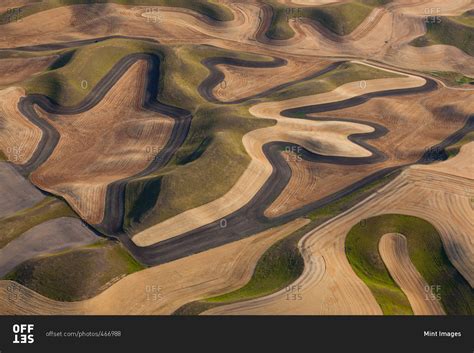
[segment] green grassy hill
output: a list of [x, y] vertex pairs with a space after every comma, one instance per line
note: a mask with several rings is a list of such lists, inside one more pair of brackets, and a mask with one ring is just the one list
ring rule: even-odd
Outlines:
[[62, 217], [78, 217], [65, 201], [56, 198], [51, 196], [52, 197], [47, 197], [32, 207], [21, 210], [10, 216], [0, 219], [0, 248], [4, 246], [14, 239], [35, 226], [50, 220]]
[[38, 257], [27, 261], [18, 266], [3, 278], [15, 281], [49, 298], [61, 301], [73, 301], [82, 300], [93, 297], [102, 291], [114, 281], [126, 275], [144, 269], [141, 265], [136, 262], [120, 244], [110, 241], [101, 241], [96, 244], [52, 255]]
[[[205, 58], [222, 56], [257, 61], [269, 61], [269, 57], [221, 49], [212, 46], [192, 45], [165, 46], [147, 41], [124, 39], [111, 39], [98, 43], [47, 53], [60, 55], [47, 71], [37, 75], [22, 83], [28, 94], [38, 93], [46, 95], [66, 106], [78, 104], [121, 58], [132, 53], [150, 53], [158, 56], [162, 59], [158, 99], [164, 103], [189, 110], [193, 116], [191, 127], [186, 141], [165, 168], [144, 177], [138, 178], [128, 183], [125, 195], [126, 202], [124, 228], [130, 233], [134, 233], [187, 210], [209, 202], [225, 194], [235, 183], [247, 166], [250, 160], [242, 145], [242, 136], [252, 130], [272, 125], [273, 121], [253, 118], [248, 111], [249, 104], [224, 105], [209, 103], [198, 92], [199, 85], [209, 74], [209, 70], [201, 63]], [[258, 101], [287, 99], [303, 94], [313, 94], [329, 91], [346, 82], [395, 76], [389, 73], [358, 64], [346, 63], [320, 77], [304, 81], [278, 91]], [[82, 81], [87, 81], [87, 87], [81, 86]], [[21, 55], [16, 52], [8, 55]], [[205, 187], [213, 184], [213, 188]]]
[[110, 3], [124, 5], [147, 6], [163, 6], [184, 8], [192, 10], [216, 20], [223, 21], [233, 20], [233, 14], [225, 5], [219, 4], [214, 1], [196, 0], [44, 0], [40, 2], [37, 2], [14, 8], [13, 5], [11, 10], [0, 14], [0, 25], [15, 21], [40, 12], [63, 6], [90, 4], [105, 4]]
[[373, 182], [362, 188], [336, 201], [330, 203], [324, 207], [318, 208], [307, 215], [311, 222], [273, 245], [264, 253], [257, 263], [253, 274], [249, 282], [239, 289], [213, 297], [185, 304], [176, 311], [174, 315], [197, 315], [213, 307], [256, 298], [274, 293], [293, 283], [302, 273], [304, 268], [304, 261], [298, 248], [298, 241], [311, 230], [328, 220], [345, 211], [365, 198], [377, 189], [391, 181], [398, 174], [392, 174]]
[[289, 39], [295, 35], [288, 23], [291, 18], [304, 18], [318, 22], [335, 34], [342, 36], [350, 34], [354, 29], [358, 27], [371, 12], [374, 8], [390, 1], [366, 0], [368, 1], [357, 1], [313, 7], [300, 7], [294, 6], [292, 7], [286, 6], [277, 1], [266, 1], [266, 3], [272, 7], [273, 13], [271, 24], [266, 34], [268, 38], [280, 40]]
[[[275, 122], [258, 119], [251, 116], [244, 106], [224, 106], [208, 103], [198, 92], [199, 85], [209, 75], [209, 71], [201, 62], [208, 57], [225, 57], [256, 61], [270, 61], [269, 57], [249, 53], [237, 52], [204, 45], [189, 45], [165, 46], [146, 41], [126, 39], [110, 39], [101, 42], [70, 49], [55, 51], [48, 51], [46, 55], [59, 54], [58, 58], [47, 71], [34, 76], [21, 83], [28, 94], [44, 94], [64, 106], [71, 106], [80, 103], [121, 58], [133, 53], [149, 53], [161, 58], [159, 86], [159, 100], [164, 103], [189, 110], [193, 115], [191, 127], [186, 141], [166, 167], [157, 172], [130, 182], [126, 189], [125, 229], [130, 230], [145, 227], [184, 211], [211, 201], [225, 194], [242, 174], [249, 162], [249, 158], [245, 152], [242, 143], [242, 136], [252, 130], [271, 125]], [[30, 56], [30, 53], [9, 52], [7, 56]], [[198, 187], [213, 183], [213, 188]]]
[[378, 250], [379, 239], [386, 233], [400, 233], [406, 237], [410, 259], [419, 272], [429, 285], [441, 285], [441, 302], [447, 314], [452, 315], [471, 315], [474, 311], [474, 292], [468, 283], [451, 263], [448, 258], [437, 230], [425, 220], [412, 216], [388, 214], [369, 218], [356, 224], [347, 235], [345, 246], [348, 260], [355, 272], [369, 287], [385, 315], [397, 315], [412, 314], [412, 309], [404, 293], [394, 281], [387, 270]]
[[423, 36], [416, 38], [411, 44], [418, 47], [440, 44], [451, 45], [460, 49], [469, 55], [474, 56], [474, 15], [472, 12], [468, 12], [460, 16], [454, 17], [441, 17], [441, 23], [427, 23], [427, 33]]

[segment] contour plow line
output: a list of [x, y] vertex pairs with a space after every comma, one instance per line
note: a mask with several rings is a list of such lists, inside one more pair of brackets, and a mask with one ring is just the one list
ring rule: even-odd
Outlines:
[[407, 244], [407, 240], [404, 235], [396, 233], [389, 233], [382, 236], [379, 243], [379, 252], [381, 257], [391, 276], [399, 286], [407, 297], [410, 303], [412, 309], [415, 315], [445, 315], [445, 312], [440, 303], [435, 297], [428, 296], [426, 290], [429, 286], [413, 264], [410, 259]]
[[283, 110], [305, 106], [332, 103], [342, 101], [365, 94], [386, 90], [418, 88], [425, 85], [426, 80], [420, 77], [410, 75], [402, 78], [368, 80], [366, 89], [361, 89], [360, 82], [352, 82], [341, 86], [330, 92], [276, 102], [260, 103], [250, 108], [251, 114], [259, 118], [276, 120], [277, 124], [268, 128], [258, 129], [247, 133], [242, 140], [244, 146], [251, 159], [250, 164], [229, 192], [220, 198], [209, 203], [187, 211], [149, 228], [133, 236], [133, 242], [142, 248], [174, 237], [205, 225], [219, 220], [236, 211], [250, 201], [258, 192], [269, 178], [273, 171], [273, 167], [265, 155], [263, 146], [275, 141], [282, 141], [297, 144], [318, 155], [326, 156], [356, 158], [369, 158], [374, 155], [365, 148], [349, 140], [348, 135], [370, 133], [374, 131], [373, 127], [358, 123], [335, 121], [321, 121], [287, 118], [280, 114]]
[[[383, 314], [371, 292], [361, 279], [357, 276], [347, 260], [345, 249], [345, 237], [353, 226], [367, 218], [385, 214], [405, 214], [421, 218], [431, 223], [439, 233], [449, 260], [473, 288], [474, 284], [474, 244], [472, 240], [474, 211], [472, 200], [474, 185], [474, 164], [470, 163], [474, 149], [474, 142], [464, 145], [457, 156], [447, 161], [429, 165], [416, 165], [409, 167], [391, 182], [355, 206], [309, 232], [301, 239], [298, 245], [305, 258], [305, 267], [301, 276], [288, 287], [301, 288], [302, 301], [287, 301], [287, 289], [262, 298], [227, 305], [207, 310], [205, 314], [242, 315], [289, 314], [314, 315]], [[312, 258], [324, 257], [325, 263], [324, 275], [320, 276], [322, 267], [307, 264]], [[444, 172], [432, 175], [437, 170]]]
[[[45, 297], [15, 282], [0, 280], [0, 314], [45, 315], [131, 315], [170, 315], [186, 303], [229, 291], [237, 289], [250, 280], [257, 262], [262, 255], [271, 245], [307, 224], [308, 220], [300, 218], [279, 227], [272, 228], [251, 237], [172, 262], [133, 273], [123, 278], [96, 296], [87, 300], [71, 302], [60, 302]], [[159, 289], [158, 296], [153, 299], [148, 288], [152, 286]]]
[[17, 167], [24, 175], [31, 173], [30, 180], [41, 189], [63, 197], [83, 219], [107, 234], [113, 235], [122, 229], [124, 207], [123, 192], [127, 181], [135, 177], [145, 175], [165, 165], [183, 142], [187, 134], [191, 119], [190, 113], [182, 109], [161, 104], [156, 100], [158, 93], [159, 60], [156, 56], [145, 54], [131, 54], [120, 60], [79, 105], [71, 107], [59, 106], [43, 95], [29, 95], [20, 100], [19, 109], [21, 113], [42, 130], [42, 138], [31, 158], [24, 164]]
[[[329, 35], [327, 30], [317, 29], [313, 23], [294, 21], [288, 22], [296, 34], [290, 40], [267, 40], [260, 32], [272, 18], [270, 13], [263, 11], [263, 18], [259, 20], [260, 7], [248, 4], [234, 3], [228, 6], [234, 16], [233, 21], [216, 21], [192, 11], [182, 9], [157, 7], [159, 15], [147, 12], [147, 7], [129, 7], [108, 3], [104, 10], [105, 15], [101, 19], [105, 22], [110, 22], [110, 26], [101, 26], [92, 34], [90, 28], [93, 23], [89, 22], [87, 6], [81, 5], [62, 7], [38, 13], [24, 18], [22, 23], [11, 23], [1, 26], [10, 34], [7, 38], [15, 38], [16, 46], [28, 46], [37, 43], [36, 38], [40, 35], [44, 42], [57, 42], [58, 33], [80, 40], [87, 40], [93, 37], [117, 35], [146, 37], [156, 39], [163, 43], [196, 43], [205, 40], [209, 44], [232, 49], [240, 48], [247, 51], [250, 46], [255, 50], [277, 53], [288, 53], [315, 56], [315, 51], [319, 57], [329, 56], [364, 57], [387, 62], [400, 67], [409, 67], [424, 71], [454, 71], [473, 76], [474, 58], [452, 46], [440, 45], [418, 48], [408, 44], [415, 38], [425, 34], [424, 13], [420, 7], [414, 13], [404, 14], [405, 5], [397, 6], [396, 10], [391, 10], [389, 6], [382, 9], [376, 9], [354, 31], [353, 39], [351, 35], [335, 38], [334, 34]], [[473, 2], [454, 4], [445, 15], [459, 14], [470, 8], [474, 8]], [[67, 33], [62, 23], [74, 22], [74, 12], [84, 13], [84, 20], [74, 26]], [[0, 38], [0, 47], [7, 48], [11, 46], [7, 39]], [[58, 20], [44, 26], [45, 19], [53, 17]], [[121, 27], [114, 24], [117, 18], [121, 19]], [[27, 28], [35, 28], [34, 33]], [[160, 11], [166, 14], [160, 16]], [[95, 12], [101, 7], [97, 6]]]

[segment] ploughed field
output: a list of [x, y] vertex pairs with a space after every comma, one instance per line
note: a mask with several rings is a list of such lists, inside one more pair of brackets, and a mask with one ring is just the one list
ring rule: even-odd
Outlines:
[[445, 2], [408, 0], [378, 1], [164, 1], [77, 1], [65, 5], [55, 1], [0, 4], [0, 243], [0, 314], [302, 314], [471, 315], [474, 310], [474, 168], [474, 59], [473, 55], [474, 5], [466, 0]]

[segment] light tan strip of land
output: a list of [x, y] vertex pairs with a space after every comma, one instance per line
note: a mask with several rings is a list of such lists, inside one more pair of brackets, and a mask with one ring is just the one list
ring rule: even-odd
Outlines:
[[[0, 38], [0, 47], [9, 47], [61, 41], [61, 38], [82, 39], [112, 35], [139, 36], [157, 39], [163, 43], [207, 43], [225, 48], [265, 53], [286, 57], [288, 53], [313, 57], [335, 56], [362, 57], [386, 62], [399, 67], [416, 68], [425, 71], [451, 71], [460, 72], [468, 76], [474, 74], [474, 58], [454, 47], [441, 45], [419, 48], [412, 47], [409, 43], [426, 32], [423, 15], [418, 8], [414, 10], [413, 3], [395, 5], [395, 7], [377, 8], [349, 36], [339, 37], [327, 30], [307, 21], [289, 21], [296, 34], [290, 40], [271, 40], [260, 38], [264, 43], [255, 41], [255, 35], [260, 25], [259, 15], [260, 7], [249, 4], [233, 3], [228, 5], [234, 15], [234, 21], [220, 22], [212, 20], [187, 9], [157, 7], [159, 19], [154, 23], [155, 14], [147, 14], [147, 7], [134, 7], [111, 4], [77, 5], [57, 8], [25, 17], [21, 23], [16, 22], [1, 26], [6, 36]], [[449, 3], [448, 7], [443, 2], [443, 15], [459, 14], [474, 6], [462, 0]], [[55, 17], [55, 22], [46, 20]], [[416, 10], [416, 15], [409, 13]]]
[[295, 231], [308, 223], [307, 219], [298, 219], [282, 226], [270, 229], [248, 238], [165, 264], [147, 269], [130, 275], [120, 280], [100, 294], [88, 300], [76, 302], [59, 302], [47, 298], [14, 282], [8, 281], [0, 281], [0, 314], [46, 314], [62, 315], [73, 314], [134, 315], [170, 314], [186, 303], [232, 291], [242, 286], [250, 280], [257, 262], [262, 255], [272, 244]]
[[436, 298], [432, 298], [428, 285], [411, 261], [408, 250], [406, 237], [402, 234], [390, 233], [382, 236], [379, 243], [379, 249], [380, 255], [391, 276], [400, 287], [407, 297], [415, 315], [446, 315], [440, 302]]
[[383, 97], [375, 97], [364, 103], [356, 106], [308, 115], [312, 117], [337, 118], [372, 122], [384, 126], [390, 132], [380, 137], [369, 141], [370, 145], [383, 152], [386, 157], [384, 161], [378, 163], [358, 165], [346, 165], [307, 161], [300, 158], [297, 150], [292, 153], [285, 153], [285, 157], [292, 171], [292, 175], [288, 184], [274, 201], [265, 211], [265, 215], [269, 217], [276, 217], [315, 201], [319, 200], [350, 185], [379, 170], [396, 166], [414, 163], [432, 146], [436, 145], [464, 126], [467, 120], [474, 110], [474, 91], [464, 91], [452, 90], [445, 87], [439, 87], [435, 91], [407, 95]]
[[240, 99], [258, 94], [276, 86], [280, 85], [289, 81], [295, 81], [310, 76], [311, 73], [319, 71], [330, 64], [332, 62], [325, 60], [318, 60], [313, 58], [302, 60], [304, 59], [291, 58], [286, 65], [274, 68], [254, 68], [220, 64], [216, 67], [225, 75], [225, 83], [216, 86], [213, 90], [214, 96], [220, 100], [225, 102]]
[[[288, 300], [287, 289], [266, 297], [210, 309], [207, 314], [290, 314], [315, 315], [326, 314], [339, 315], [362, 314], [381, 314], [381, 310], [367, 287], [356, 275], [348, 263], [344, 247], [346, 235], [353, 226], [364, 219], [383, 214], [404, 214], [422, 218], [431, 223], [438, 231], [449, 259], [471, 285], [474, 286], [474, 244], [472, 236], [474, 232], [474, 204], [472, 204], [470, 191], [474, 190], [474, 164], [470, 163], [474, 150], [474, 142], [464, 146], [457, 156], [447, 161], [425, 166], [414, 166], [409, 168], [387, 185], [354, 207], [311, 231], [301, 239], [299, 246], [305, 258], [305, 268], [301, 277], [291, 285], [300, 288], [301, 300]], [[455, 167], [449, 168], [453, 163]]]
[[293, 39], [285, 41], [269, 41], [269, 46], [273, 46], [275, 50], [288, 51], [292, 53], [313, 56], [316, 51], [319, 56], [326, 56], [339, 57], [343, 56], [365, 58], [384, 62], [399, 67], [424, 71], [450, 71], [459, 72], [471, 77], [474, 73], [474, 58], [456, 47], [445, 45], [433, 45], [426, 47], [415, 47], [410, 44], [414, 39], [426, 33], [425, 20], [422, 16], [405, 15], [400, 11], [394, 12], [387, 9], [375, 9], [365, 21], [349, 35], [342, 37], [336, 35], [328, 30], [309, 21], [290, 21], [289, 25], [297, 34]]
[[405, 13], [403, 14], [423, 17], [429, 15], [430, 10], [436, 12], [438, 8], [440, 13], [433, 13], [433, 15], [444, 16], [455, 16], [460, 15], [469, 10], [474, 8], [474, 4], [472, 0], [452, 0], [448, 1], [442, 0], [430, 0], [426, 1], [414, 0], [396, 0], [386, 6], [391, 8], [395, 11]]
[[42, 130], [22, 115], [18, 109], [18, 103], [21, 98], [25, 96], [25, 91], [21, 88], [15, 87], [11, 87], [0, 91], [0, 148], [3, 152], [10, 162], [17, 164], [24, 164], [30, 159], [42, 137]]
[[114, 181], [129, 177], [145, 169], [167, 142], [171, 133], [174, 123], [172, 118], [142, 108], [148, 64], [144, 61], [138, 61], [132, 65], [99, 103], [87, 112], [73, 115], [56, 115], [48, 114], [38, 107], [36, 109], [39, 115], [58, 130], [61, 138], [48, 160], [31, 174], [31, 181], [39, 187], [57, 195], [61, 195], [88, 223], [97, 224], [103, 220], [107, 186]]
[[316, 104], [321, 104], [343, 100], [359, 95], [363, 92], [366, 93], [389, 89], [416, 87], [425, 84], [425, 79], [411, 76], [399, 78], [368, 80], [365, 89], [361, 89], [359, 82], [352, 82], [341, 86], [330, 92], [276, 102], [262, 103], [253, 106], [249, 111], [258, 118], [277, 120], [277, 124], [271, 127], [254, 130], [244, 135], [242, 140], [245, 148], [251, 159], [250, 164], [230, 191], [220, 198], [201, 206], [184, 212], [134, 235], [133, 240], [138, 246], [146, 246], [165, 240], [220, 219], [237, 210], [250, 201], [271, 175], [273, 168], [263, 153], [262, 146], [267, 143], [274, 141], [286, 141], [300, 145], [310, 151], [324, 155], [351, 157], [365, 157], [371, 155], [370, 151], [348, 140], [348, 136], [352, 134], [373, 132], [373, 128], [367, 125], [355, 123], [334, 121], [315, 121], [303, 119], [286, 118], [280, 115], [281, 110]]

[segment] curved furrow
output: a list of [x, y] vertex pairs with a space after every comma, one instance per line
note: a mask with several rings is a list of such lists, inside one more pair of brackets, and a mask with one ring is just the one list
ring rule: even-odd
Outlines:
[[141, 108], [168, 116], [174, 120], [172, 131], [166, 144], [144, 170], [126, 178], [110, 183], [107, 188], [105, 214], [101, 223], [93, 226], [109, 235], [121, 232], [124, 212], [124, 194], [126, 183], [134, 178], [146, 175], [166, 165], [175, 152], [183, 143], [187, 135], [192, 117], [189, 112], [183, 109], [166, 105], [157, 101], [158, 89], [160, 60], [157, 56], [149, 54], [131, 54], [121, 59], [108, 74], [104, 76], [81, 103], [76, 106], [67, 107], [61, 106], [44, 95], [29, 95], [20, 100], [19, 107], [20, 112], [36, 125], [40, 127], [43, 133], [37, 148], [28, 162], [23, 165], [15, 166], [24, 176], [35, 170], [49, 158], [57, 145], [60, 137], [58, 131], [49, 123], [38, 115], [37, 107], [49, 114], [60, 115], [65, 117], [79, 114], [90, 110], [100, 102], [108, 92], [134, 63], [140, 60], [146, 61], [148, 66], [144, 95]]
[[[291, 170], [280, 154], [282, 147], [291, 145], [287, 142], [274, 142], [275, 137], [270, 135], [270, 140], [261, 146], [264, 157], [269, 163], [271, 167], [269, 175], [250, 200], [235, 211], [216, 217], [212, 220], [197, 227], [193, 227], [186, 231], [179, 230], [172, 236], [165, 236], [159, 230], [160, 224], [149, 229], [150, 237], [135, 236], [132, 242], [125, 234], [119, 237], [127, 246], [134, 256], [142, 262], [151, 265], [170, 261], [177, 258], [206, 250], [233, 241], [241, 239], [271, 226], [278, 225], [305, 214], [310, 210], [322, 206], [343, 196], [392, 171], [397, 168], [388, 168], [373, 174], [328, 197], [284, 215], [270, 219], [264, 216], [264, 211], [282, 191], [291, 176]], [[371, 123], [372, 132], [351, 135], [351, 141], [355, 144], [367, 146], [372, 152], [366, 157], [327, 156], [316, 153], [307, 149], [303, 149], [303, 158], [315, 161], [323, 161], [327, 163], [338, 163], [357, 164], [372, 163], [383, 159], [384, 155], [363, 141], [369, 138], [375, 138], [387, 132], [382, 126]], [[183, 218], [182, 214], [164, 222], [181, 226], [184, 222], [178, 222], [178, 218]], [[357, 101], [350, 99], [340, 102], [341, 106], [349, 106]], [[411, 93], [411, 89], [420, 92], [419, 87], [404, 90], [405, 94]], [[260, 129], [250, 133], [262, 135]], [[424, 85], [423, 89], [431, 88], [431, 85]], [[192, 214], [195, 209], [186, 212]], [[225, 227], [221, 226], [225, 218]], [[399, 90], [393, 91], [402, 94]]]

